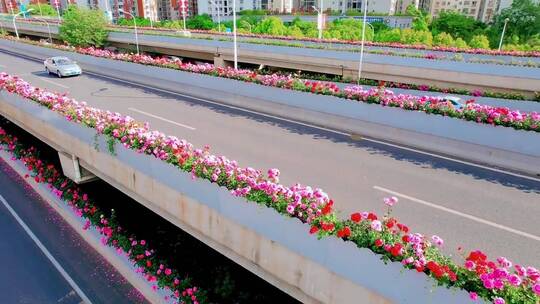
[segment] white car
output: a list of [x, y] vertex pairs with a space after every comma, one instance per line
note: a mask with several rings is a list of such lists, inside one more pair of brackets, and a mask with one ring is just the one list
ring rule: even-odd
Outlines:
[[66, 57], [52, 57], [45, 60], [44, 63], [45, 69], [48, 74], [56, 74], [59, 78], [63, 77], [68, 76], [80, 75], [82, 72], [81, 68], [73, 61]]

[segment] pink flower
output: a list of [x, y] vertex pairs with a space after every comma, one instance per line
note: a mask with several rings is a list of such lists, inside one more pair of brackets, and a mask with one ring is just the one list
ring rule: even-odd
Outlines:
[[540, 296], [540, 282], [536, 282], [538, 283], [535, 283], [532, 287], [533, 292], [537, 294], [536, 295]]
[[468, 270], [473, 270], [475, 267], [475, 263], [469, 260], [468, 259], [465, 263], [465, 268]]
[[371, 222], [371, 228], [376, 231], [382, 231], [382, 224], [379, 220], [375, 220]]
[[444, 243], [443, 239], [436, 235], [434, 235], [432, 236], [432, 240], [438, 247], [442, 247]]
[[387, 206], [391, 207], [398, 202], [398, 198], [394, 196], [390, 197], [384, 198], [384, 202]]
[[167, 275], [171, 275], [172, 274], [172, 270], [168, 268], [166, 269], [165, 269], [164, 273]]
[[495, 297], [493, 300], [493, 304], [504, 304], [506, 303], [505, 300], [499, 297]]
[[145, 244], [146, 246], [146, 241], [145, 240], [141, 240], [140, 243], [140, 244], [144, 246]]
[[471, 292], [470, 291], [469, 296], [471, 300], [476, 301], [478, 298], [478, 296], [476, 292]]

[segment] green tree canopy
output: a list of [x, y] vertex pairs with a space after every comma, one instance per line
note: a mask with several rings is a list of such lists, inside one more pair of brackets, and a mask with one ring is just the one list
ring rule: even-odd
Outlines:
[[469, 46], [473, 48], [484, 49], [489, 49], [490, 47], [490, 45], [488, 37], [484, 35], [476, 35], [474, 36], [473, 36], [469, 43]]
[[477, 21], [473, 18], [463, 15], [457, 12], [449, 11], [442, 11], [438, 17], [434, 19], [431, 25], [431, 28], [434, 35], [444, 32], [449, 34], [455, 37], [459, 37], [469, 42], [474, 35], [483, 33], [486, 26], [484, 23]]
[[412, 4], [411, 4], [407, 7], [406, 11], [407, 15], [413, 16], [412, 28], [413, 30], [422, 31], [427, 31], [429, 26], [430, 21], [430, 17], [429, 14], [418, 9]]
[[287, 28], [283, 23], [281, 19], [277, 17], [268, 17], [258, 24], [253, 30], [254, 33], [256, 33], [274, 35], [282, 36], [287, 34]]
[[190, 18], [186, 21], [186, 27], [192, 29], [198, 29], [209, 30], [213, 28], [214, 27], [214, 23], [211, 17], [207, 14], [203, 14], [201, 15], [197, 15]]
[[513, 36], [518, 37], [519, 42], [524, 43], [532, 37], [540, 32], [540, 3], [535, 3], [531, 0], [514, 0], [511, 6], [502, 10], [500, 14], [496, 16], [493, 24], [490, 29], [490, 38], [493, 46], [498, 45], [499, 39], [503, 29], [505, 20], [508, 19], [508, 22], [506, 32], [506, 41], [511, 41]]
[[63, 17], [63, 21], [59, 29], [61, 39], [71, 45], [84, 47], [93, 46], [99, 47], [104, 45], [108, 36], [107, 23], [105, 16], [102, 11], [96, 10], [92, 10], [81, 8], [75, 5], [71, 5], [64, 13]]
[[41, 5], [34, 4], [30, 4], [27, 6], [27, 10], [33, 9], [34, 10], [30, 12], [31, 15], [38, 16], [57, 16], [57, 12], [51, 5], [47, 4], [39, 4]]

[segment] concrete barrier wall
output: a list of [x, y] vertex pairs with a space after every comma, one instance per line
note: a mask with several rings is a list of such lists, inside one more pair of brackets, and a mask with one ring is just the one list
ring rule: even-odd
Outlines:
[[404, 271], [399, 263], [385, 264], [369, 250], [356, 248], [355, 244], [334, 238], [318, 240], [308, 233], [309, 227], [297, 220], [280, 215], [273, 210], [233, 196], [226, 190], [204, 180], [193, 180], [189, 174], [153, 157], [140, 154], [116, 144], [114, 157], [107, 150], [107, 142], [104, 136], [97, 137], [98, 150], [94, 149], [96, 142], [95, 131], [66, 120], [61, 116], [32, 102], [6, 92], [1, 92], [0, 113], [7, 118], [58, 150], [77, 156], [86, 168], [171, 222], [258, 275], [305, 303], [430, 303], [466, 303], [469, 294], [461, 290], [452, 290], [434, 286], [434, 282], [425, 275], [412, 271]]
[[79, 62], [85, 70], [134, 82], [172, 91], [290, 119], [363, 136], [367, 136], [472, 161], [518, 171], [533, 175], [540, 174], [540, 134], [530, 131], [523, 131], [505, 127], [497, 127], [435, 115], [357, 102], [329, 96], [325, 96], [270, 87], [210, 76], [99, 58], [3, 40], [0, 40], [0, 47], [6, 48], [41, 58], [56, 55], [68, 56]]

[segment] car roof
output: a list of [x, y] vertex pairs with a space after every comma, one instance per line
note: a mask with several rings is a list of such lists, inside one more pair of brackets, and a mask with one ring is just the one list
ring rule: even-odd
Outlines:
[[70, 60], [69, 58], [61, 56], [57, 56], [53, 57], [48, 58], [54, 60], [63, 59]]

